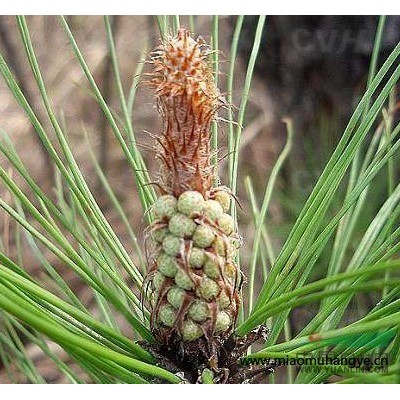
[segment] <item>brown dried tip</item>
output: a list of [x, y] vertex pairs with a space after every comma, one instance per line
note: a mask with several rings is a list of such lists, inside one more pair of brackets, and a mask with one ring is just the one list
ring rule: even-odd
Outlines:
[[160, 148], [157, 156], [162, 160], [161, 175], [161, 186], [165, 192], [177, 197], [186, 190], [194, 190], [204, 194], [211, 189], [214, 171], [211, 165], [210, 132], [211, 123], [215, 116], [219, 103], [219, 92], [214, 82], [212, 71], [207, 61], [209, 54], [209, 49], [201, 39], [194, 40], [187, 29], [180, 29], [177, 36], [170, 37], [158, 48], [152, 53], [151, 62], [154, 66], [151, 83], [155, 87], [159, 112], [163, 120], [163, 131], [159, 140]]

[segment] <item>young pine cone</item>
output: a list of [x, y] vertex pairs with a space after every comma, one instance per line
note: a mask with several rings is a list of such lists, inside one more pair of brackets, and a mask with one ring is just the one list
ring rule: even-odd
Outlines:
[[236, 321], [240, 300], [239, 291], [241, 273], [234, 261], [238, 240], [234, 228], [235, 224], [229, 213], [231, 198], [230, 190], [225, 187], [211, 187], [216, 177], [211, 161], [210, 136], [210, 127], [218, 108], [220, 95], [213, 80], [213, 75], [207, 60], [209, 53], [208, 48], [199, 39], [195, 41], [186, 29], [180, 29], [176, 37], [168, 38], [153, 54], [151, 62], [154, 66], [153, 78], [150, 83], [155, 89], [159, 111], [163, 120], [163, 131], [159, 138], [158, 157], [161, 161], [160, 182], [161, 194], [153, 208], [155, 220], [150, 229], [154, 249], [148, 276], [151, 292], [151, 328], [157, 339], [164, 343], [175, 341], [191, 342], [203, 337], [208, 340], [219, 337], [226, 337], [231, 331]]

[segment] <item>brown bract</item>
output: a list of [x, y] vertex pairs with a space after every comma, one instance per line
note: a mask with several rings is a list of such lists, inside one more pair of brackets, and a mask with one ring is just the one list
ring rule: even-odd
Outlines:
[[194, 40], [187, 29], [180, 29], [177, 35], [169, 38], [157, 49], [152, 53], [151, 62], [154, 67], [152, 78], [150, 82], [156, 91], [158, 109], [163, 120], [163, 131], [158, 140], [160, 145], [158, 155], [162, 162], [160, 174], [160, 185], [165, 193], [170, 193], [177, 197], [186, 190], [195, 190], [203, 194], [210, 190], [213, 181], [214, 171], [211, 165], [210, 133], [211, 123], [215, 117], [219, 104], [219, 92], [214, 82], [212, 71], [208, 62], [209, 50], [200, 39]]

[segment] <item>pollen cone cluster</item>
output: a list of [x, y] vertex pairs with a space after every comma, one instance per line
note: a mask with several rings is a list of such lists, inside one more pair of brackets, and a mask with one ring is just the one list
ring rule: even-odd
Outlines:
[[199, 40], [194, 40], [187, 30], [181, 29], [176, 36], [168, 39], [153, 53], [151, 63], [155, 66], [151, 82], [155, 89], [159, 109], [163, 122], [163, 133], [158, 136], [159, 148], [157, 155], [161, 161], [160, 181], [161, 193], [153, 208], [155, 221], [149, 228], [152, 245], [148, 277], [151, 301], [151, 327], [156, 337], [163, 343], [179, 342], [193, 342], [201, 338], [210, 339], [225, 337], [231, 332], [237, 317], [240, 299], [239, 292], [241, 273], [234, 261], [238, 240], [233, 220], [229, 213], [231, 198], [230, 190], [225, 186], [213, 187], [216, 176], [211, 164], [210, 137], [210, 127], [218, 107], [219, 97], [207, 59], [209, 52], [207, 46]]

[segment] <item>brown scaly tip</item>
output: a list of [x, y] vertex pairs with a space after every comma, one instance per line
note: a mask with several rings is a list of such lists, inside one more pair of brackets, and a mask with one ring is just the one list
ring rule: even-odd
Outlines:
[[221, 103], [220, 98], [220, 93], [214, 82], [213, 73], [208, 61], [210, 50], [201, 38], [194, 40], [187, 29], [181, 28], [176, 36], [170, 36], [152, 53], [150, 63], [154, 66], [150, 83], [154, 87], [157, 100], [158, 109], [163, 121], [163, 128], [158, 147], [158, 157], [161, 161], [160, 182], [164, 193], [168, 193], [177, 197], [186, 190], [194, 190], [204, 194], [211, 189], [215, 172], [211, 164], [211, 149], [210, 144], [211, 124]]

